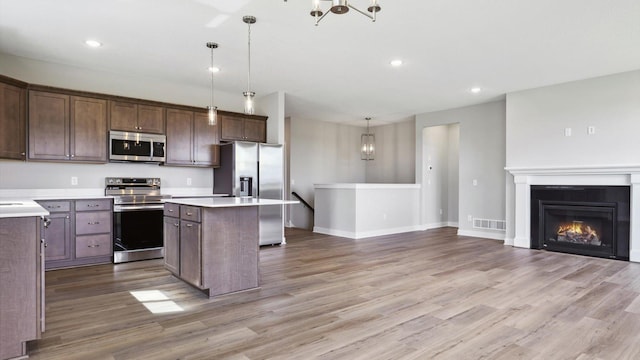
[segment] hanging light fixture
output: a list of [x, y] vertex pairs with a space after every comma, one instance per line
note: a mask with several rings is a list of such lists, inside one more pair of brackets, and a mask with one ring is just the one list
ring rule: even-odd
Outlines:
[[361, 160], [374, 160], [375, 150], [375, 139], [374, 134], [371, 134], [369, 128], [369, 123], [371, 119], [370, 117], [366, 117], [367, 125], [367, 129], [366, 133], [361, 135]]
[[251, 91], [251, 29], [251, 25], [256, 22], [256, 17], [247, 15], [243, 17], [243, 22], [248, 24], [248, 70], [247, 91], [243, 92], [245, 100], [244, 107], [244, 113], [246, 114], [253, 115], [255, 111], [254, 106], [254, 100], [255, 92]]
[[[359, 13], [368, 17], [374, 22], [376, 21], [376, 14], [382, 10], [378, 3], [378, 0], [369, 0], [370, 4], [367, 9], [368, 13], [361, 10], [349, 4], [348, 0], [313, 0], [313, 7], [310, 13], [315, 19], [315, 25], [318, 26], [319, 22], [330, 12], [336, 14], [343, 14], [348, 13], [349, 9], [353, 9]], [[327, 13], [323, 12], [320, 6], [320, 1], [331, 1], [332, 4]]]
[[212, 126], [216, 125], [217, 121], [217, 108], [214, 104], [214, 75], [213, 50], [218, 48], [218, 44], [213, 42], [206, 42], [206, 46], [211, 49], [211, 65], [210, 69], [211, 77], [211, 99], [210, 104], [211, 105], [207, 106], [208, 112], [208, 125]]

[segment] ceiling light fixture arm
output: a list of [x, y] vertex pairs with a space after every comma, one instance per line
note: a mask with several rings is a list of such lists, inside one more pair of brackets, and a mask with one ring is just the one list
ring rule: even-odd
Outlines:
[[[342, 14], [347, 13], [351, 9], [369, 18], [375, 23], [377, 14], [381, 9], [378, 3], [378, 0], [369, 0], [370, 4], [367, 8], [368, 13], [355, 7], [348, 2], [348, 0], [313, 0], [313, 7], [310, 13], [315, 19], [315, 24], [317, 27], [319, 23], [328, 13]], [[331, 1], [332, 5], [327, 12], [323, 12], [320, 6], [320, 1]]]

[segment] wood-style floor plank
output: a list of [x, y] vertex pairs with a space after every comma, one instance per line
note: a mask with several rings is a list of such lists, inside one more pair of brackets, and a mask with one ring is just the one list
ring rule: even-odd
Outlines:
[[[254, 290], [210, 298], [172, 276], [158, 260], [50, 271], [46, 273], [46, 330], [42, 339], [29, 344], [32, 359], [62, 360], [89, 359], [121, 360], [204, 359], [366, 359], [640, 359], [640, 264], [504, 246], [499, 241], [457, 236], [453, 228], [440, 229], [356, 240], [317, 234], [297, 229], [287, 229], [287, 245], [261, 248], [260, 253], [261, 288]], [[147, 301], [147, 305], [168, 301], [180, 307], [180, 311], [154, 314], [130, 292], [156, 290], [167, 299]]]

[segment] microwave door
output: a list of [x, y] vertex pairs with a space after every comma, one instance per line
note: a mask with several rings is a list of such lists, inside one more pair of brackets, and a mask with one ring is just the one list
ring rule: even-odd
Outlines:
[[151, 152], [151, 141], [140, 140], [116, 139], [112, 139], [111, 148], [111, 158], [118, 160], [146, 161], [150, 160]]

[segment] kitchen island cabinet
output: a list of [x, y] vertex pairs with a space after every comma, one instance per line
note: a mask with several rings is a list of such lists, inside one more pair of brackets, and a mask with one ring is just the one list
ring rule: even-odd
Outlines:
[[40, 338], [44, 327], [44, 283], [42, 247], [40, 240], [40, 226], [42, 221], [41, 216], [47, 215], [46, 211], [34, 203], [30, 202], [3, 202], [0, 214], [0, 359], [9, 359], [27, 355], [26, 350], [26, 342]]
[[289, 201], [246, 198], [192, 198], [165, 200], [165, 239], [165, 267], [177, 277], [204, 292], [210, 297], [259, 287], [259, 227], [258, 206], [279, 206], [298, 203], [297, 201]]

